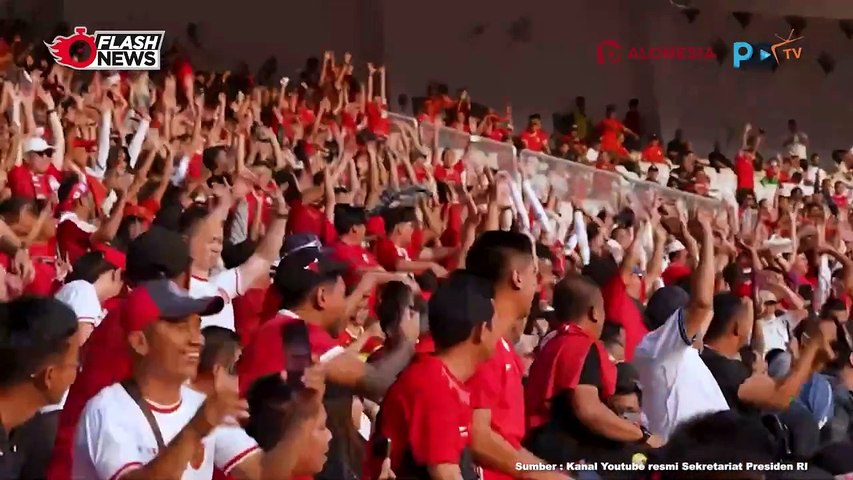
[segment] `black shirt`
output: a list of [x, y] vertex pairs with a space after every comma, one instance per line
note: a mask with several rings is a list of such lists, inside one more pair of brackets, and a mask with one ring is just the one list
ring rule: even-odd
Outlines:
[[23, 457], [19, 454], [17, 446], [17, 441], [14, 430], [11, 436], [6, 432], [2, 424], [0, 424], [0, 479], [7, 479], [18, 478], [23, 462]]
[[759, 411], [756, 407], [745, 404], [738, 398], [738, 392], [740, 385], [744, 383], [751, 375], [750, 369], [739, 360], [729, 358], [722, 355], [710, 348], [706, 347], [702, 350], [700, 356], [717, 382], [730, 408], [742, 414], [749, 415], [759, 415]]

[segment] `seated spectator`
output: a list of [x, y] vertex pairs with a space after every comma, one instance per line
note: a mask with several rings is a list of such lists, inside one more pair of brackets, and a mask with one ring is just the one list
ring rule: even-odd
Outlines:
[[616, 389], [616, 367], [607, 357], [607, 353], [599, 338], [604, 322], [603, 298], [595, 284], [584, 276], [570, 275], [555, 286], [554, 314], [559, 326], [556, 335], [543, 345], [539, 354], [531, 366], [530, 373], [525, 389], [529, 432], [526, 444], [533, 453], [549, 462], [558, 463], [583, 459], [589, 462], [606, 459], [627, 461], [645, 445], [656, 447], [660, 445], [660, 440], [645, 429], [616, 415], [607, 406]]
[[650, 138], [649, 142], [643, 150], [642, 153], [642, 157], [643, 161], [653, 163], [665, 163], [666, 159], [658, 137], [653, 134]]

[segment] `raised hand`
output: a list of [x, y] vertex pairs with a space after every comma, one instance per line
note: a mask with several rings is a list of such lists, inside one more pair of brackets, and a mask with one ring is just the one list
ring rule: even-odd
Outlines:
[[218, 426], [223, 425], [238, 425], [239, 421], [249, 418], [247, 401], [240, 399], [236, 376], [229, 375], [223, 370], [217, 370], [214, 379], [214, 391], [206, 399], [190, 422], [201, 436], [205, 436]]

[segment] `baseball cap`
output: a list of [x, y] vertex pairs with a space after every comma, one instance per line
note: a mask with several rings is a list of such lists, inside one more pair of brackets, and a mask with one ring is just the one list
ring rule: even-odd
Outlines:
[[347, 272], [347, 264], [336, 261], [326, 252], [318, 248], [302, 248], [286, 255], [280, 259], [273, 277], [273, 284], [283, 296], [291, 295], [308, 291]]
[[43, 138], [39, 137], [31, 137], [24, 141], [23, 146], [23, 153], [36, 152], [53, 152], [54, 147], [48, 144]]
[[123, 307], [123, 314], [121, 320], [126, 332], [139, 331], [160, 320], [171, 321], [180, 321], [193, 314], [204, 316], [216, 314], [224, 307], [224, 299], [219, 296], [194, 298], [185, 290], [169, 279], [159, 279], [145, 282], [134, 288], [128, 295]]
[[130, 282], [152, 280], [159, 278], [174, 278], [187, 271], [191, 263], [188, 244], [179, 233], [159, 226], [152, 226], [149, 230], [140, 235], [129, 244], [126, 257], [126, 276]]
[[677, 311], [686, 307], [689, 301], [689, 295], [683, 288], [676, 286], [666, 286], [657, 290], [650, 298], [646, 306], [645, 313], [647, 325], [650, 331], [654, 330], [665, 324]]
[[763, 290], [758, 292], [758, 298], [760, 303], [765, 305], [768, 304], [777, 304], [778, 300], [775, 294], [767, 290]]
[[687, 249], [682, 242], [676, 239], [674, 239], [666, 245], [665, 249], [665, 253], [668, 255]]
[[495, 312], [493, 301], [494, 291], [491, 282], [482, 278], [463, 271], [458, 271], [442, 282], [431, 296], [428, 303], [429, 321], [429, 329], [438, 349], [445, 349], [461, 343], [468, 339], [472, 330], [482, 323], [490, 325]]
[[298, 233], [286, 236], [282, 246], [281, 252], [282, 256], [288, 255], [304, 249], [318, 249], [322, 248], [322, 243], [316, 235], [309, 233]]

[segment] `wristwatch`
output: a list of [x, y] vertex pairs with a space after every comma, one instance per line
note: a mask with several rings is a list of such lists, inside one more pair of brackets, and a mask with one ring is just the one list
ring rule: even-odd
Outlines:
[[641, 425], [640, 428], [642, 433], [642, 437], [639, 441], [638, 443], [642, 443], [642, 444], [646, 443], [651, 436], [652, 434], [646, 427]]

